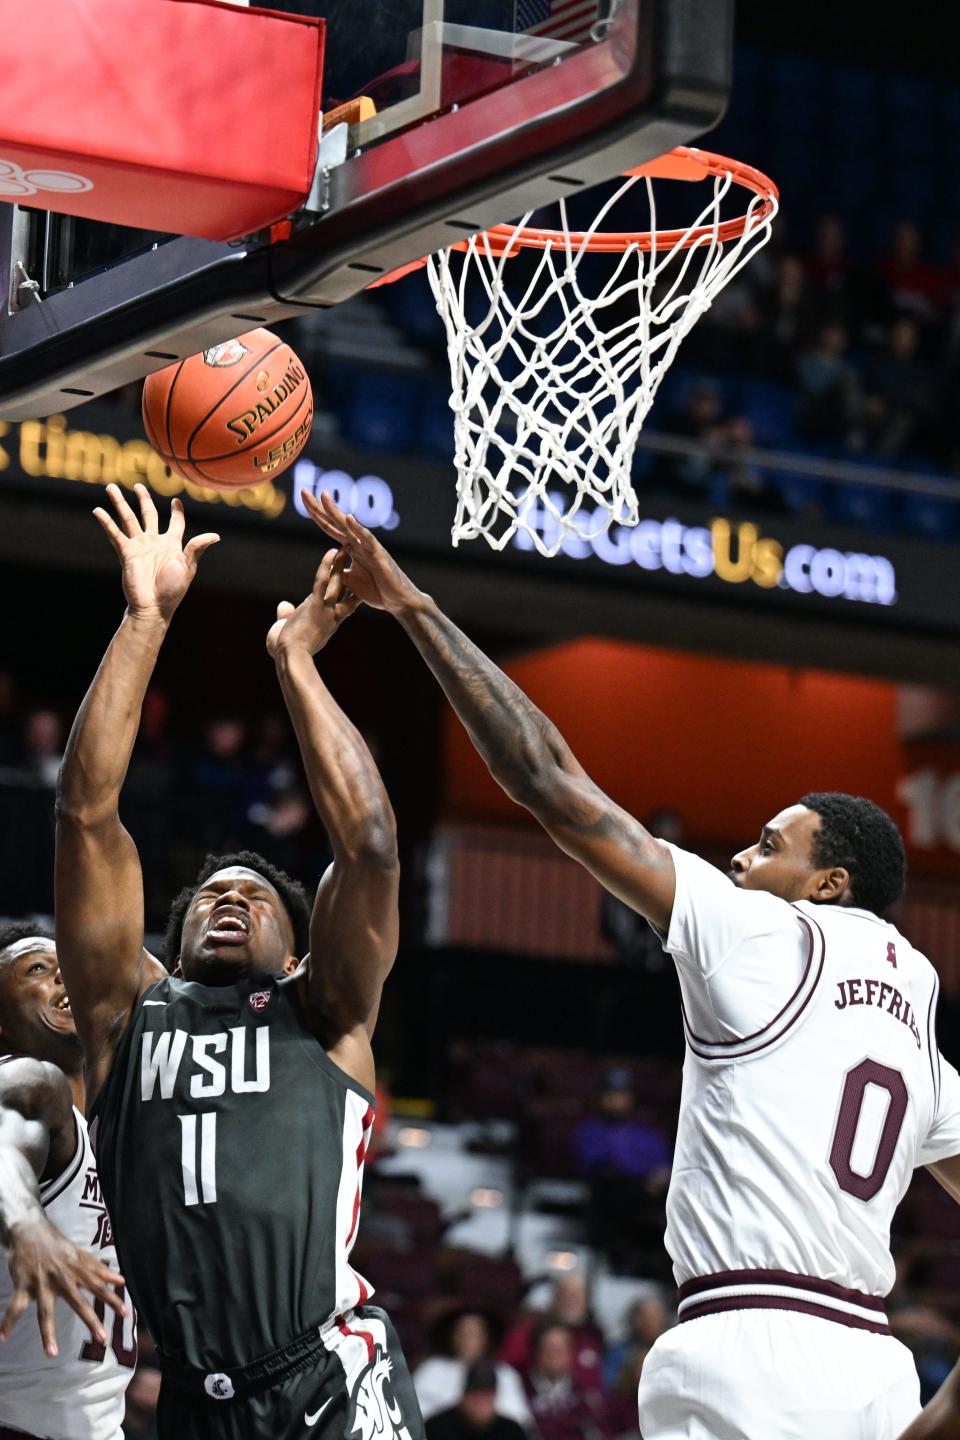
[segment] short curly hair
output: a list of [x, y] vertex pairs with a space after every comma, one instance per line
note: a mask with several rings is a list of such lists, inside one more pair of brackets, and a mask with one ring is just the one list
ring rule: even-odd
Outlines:
[[850, 897], [857, 907], [882, 915], [902, 897], [906, 881], [907, 865], [904, 843], [898, 827], [884, 810], [869, 799], [839, 792], [811, 792], [801, 798], [799, 803], [819, 815], [821, 823], [814, 841], [813, 859], [817, 867], [843, 866], [850, 874]]
[[183, 888], [172, 902], [163, 944], [163, 959], [168, 968], [172, 968], [180, 951], [184, 921], [188, 909], [199, 888], [214, 874], [223, 869], [241, 867], [252, 870], [269, 882], [279, 894], [292, 925], [297, 956], [305, 955], [309, 946], [310, 907], [304, 887], [285, 872], [274, 866], [258, 853], [246, 850], [222, 855], [207, 854], [193, 883]]
[[55, 936], [48, 928], [31, 921], [16, 921], [0, 928], [0, 964], [4, 953], [7, 949], [25, 939], [36, 938], [54, 942]]

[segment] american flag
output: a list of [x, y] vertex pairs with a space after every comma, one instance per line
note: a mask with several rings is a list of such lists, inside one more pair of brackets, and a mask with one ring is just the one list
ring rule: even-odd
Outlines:
[[518, 0], [516, 11], [516, 21], [517, 31], [532, 36], [577, 43], [586, 41], [598, 18], [599, 0]]

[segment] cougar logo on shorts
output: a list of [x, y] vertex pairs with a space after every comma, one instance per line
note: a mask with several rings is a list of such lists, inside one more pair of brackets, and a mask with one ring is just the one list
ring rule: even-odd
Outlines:
[[251, 1008], [258, 1013], [263, 1011], [270, 1002], [271, 996], [270, 992], [265, 990], [252, 993], [249, 997], [249, 1003]]
[[355, 1393], [355, 1422], [348, 1435], [359, 1435], [360, 1440], [411, 1440], [409, 1430], [400, 1423], [402, 1416], [401, 1407], [389, 1392], [388, 1386], [393, 1366], [390, 1358], [377, 1345], [372, 1362], [360, 1374]]
[[204, 351], [203, 358], [206, 365], [217, 368], [225, 368], [236, 364], [250, 351], [238, 340], [234, 339], [214, 346]]

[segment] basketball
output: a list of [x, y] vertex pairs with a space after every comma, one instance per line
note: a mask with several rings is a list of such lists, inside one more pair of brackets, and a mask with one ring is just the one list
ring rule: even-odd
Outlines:
[[290, 346], [269, 330], [258, 328], [173, 364], [146, 377], [142, 398], [143, 423], [149, 443], [177, 474], [197, 484], [227, 491], [252, 486], [285, 470], [300, 453], [309, 435], [313, 418], [312, 390], [306, 370]]

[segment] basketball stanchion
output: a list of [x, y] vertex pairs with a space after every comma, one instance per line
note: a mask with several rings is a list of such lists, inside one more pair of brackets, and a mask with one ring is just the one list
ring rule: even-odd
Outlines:
[[[439, 313], [445, 323], [451, 373], [458, 497], [452, 543], [482, 536], [493, 548], [502, 549], [520, 528], [543, 554], [555, 554], [570, 534], [588, 542], [616, 523], [636, 525], [640, 510], [630, 475], [637, 438], [664, 376], [684, 339], [718, 294], [768, 240], [779, 203], [775, 183], [750, 165], [697, 149], [680, 147], [625, 174], [585, 232], [568, 227], [566, 202], [559, 201], [560, 227], [551, 230], [532, 224], [533, 211], [514, 224], [497, 225], [424, 260]], [[710, 196], [685, 228], [658, 229], [655, 181], [705, 182]], [[614, 231], [601, 229], [618, 203], [635, 191], [645, 192], [650, 225], [644, 230]], [[513, 285], [510, 266], [523, 251], [539, 252], [539, 261]], [[725, 219], [727, 197], [744, 189], [751, 197], [745, 209]], [[586, 260], [594, 255], [618, 256], [604, 279]], [[390, 283], [419, 266], [415, 263], [375, 283]]]

